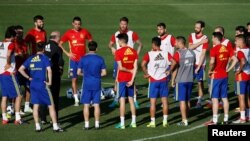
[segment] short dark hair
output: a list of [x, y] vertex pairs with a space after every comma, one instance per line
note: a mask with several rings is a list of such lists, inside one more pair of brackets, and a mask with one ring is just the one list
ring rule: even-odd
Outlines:
[[196, 22], [196, 24], [200, 24], [201, 26], [201, 28], [205, 28], [205, 22], [201, 20], [200, 20]]
[[213, 34], [211, 34], [215, 37], [213, 38], [216, 38], [221, 42], [223, 38], [223, 35], [219, 32], [213, 32]]
[[44, 17], [40, 15], [36, 15], [36, 17], [35, 15], [33, 19], [34, 21], [35, 22], [38, 20], [44, 20]]
[[242, 25], [238, 26], [235, 28], [236, 31], [243, 32], [244, 35], [246, 33], [246, 29], [245, 26], [240, 26]]
[[23, 26], [19, 25], [16, 25], [15, 28], [16, 30], [20, 29], [23, 30], [24, 29]]
[[16, 35], [15, 26], [11, 26], [7, 27], [5, 34], [5, 38], [9, 38], [17, 36]]
[[36, 45], [37, 52], [42, 51], [44, 50], [45, 46], [45, 42], [38, 42]]
[[79, 16], [75, 16], [72, 21], [72, 22], [76, 21], [80, 21], [81, 23], [81, 18]]
[[246, 44], [247, 43], [246, 36], [241, 34], [237, 35], [234, 37], [240, 39]]
[[164, 27], [162, 28], [166, 29], [166, 24], [162, 22], [160, 23], [159, 24], [158, 22], [157, 27]]
[[177, 36], [176, 39], [177, 40], [182, 42], [184, 46], [186, 44], [186, 40], [184, 36]]
[[216, 29], [221, 29], [219, 30], [223, 32], [223, 36], [225, 33], [224, 27], [220, 26], [217, 26]]
[[119, 40], [123, 40], [125, 43], [128, 43], [128, 35], [125, 33], [121, 33], [117, 35], [117, 37]]
[[126, 17], [122, 17], [121, 19], [120, 17], [120, 22], [123, 21], [127, 22], [128, 23], [129, 23], [129, 19]]
[[248, 27], [250, 24], [250, 22], [248, 22], [247, 25]]
[[96, 50], [98, 46], [97, 42], [95, 41], [91, 41], [88, 43], [88, 47], [89, 51], [96, 51]]
[[161, 39], [158, 37], [153, 37], [152, 39], [152, 43], [158, 47], [160, 47], [161, 43]]

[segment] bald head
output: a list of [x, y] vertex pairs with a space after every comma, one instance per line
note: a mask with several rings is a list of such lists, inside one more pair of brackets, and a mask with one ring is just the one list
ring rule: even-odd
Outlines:
[[50, 36], [50, 40], [52, 40], [58, 43], [59, 43], [60, 39], [60, 32], [58, 31], [55, 31], [51, 32]]

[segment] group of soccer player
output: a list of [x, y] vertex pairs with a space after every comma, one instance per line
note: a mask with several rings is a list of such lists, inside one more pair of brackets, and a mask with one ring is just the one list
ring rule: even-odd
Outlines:
[[[44, 54], [45, 51], [50, 51], [49, 46], [44, 44], [47, 40], [46, 32], [44, 28], [44, 19], [40, 14], [34, 17], [35, 27], [29, 31], [23, 40], [23, 26], [11, 26], [7, 28], [4, 41], [0, 43], [0, 58], [1, 62], [0, 69], [0, 80], [2, 96], [1, 106], [2, 112], [2, 124], [8, 124], [9, 120], [6, 113], [7, 101], [13, 102], [15, 107], [15, 125], [23, 124], [21, 117], [21, 103], [22, 95], [20, 91], [20, 85], [25, 86], [25, 103], [24, 112], [33, 112], [35, 124], [35, 131], [40, 132], [42, 129], [39, 120], [39, 111], [42, 111], [42, 104], [48, 107], [53, 126], [53, 132], [63, 132], [64, 130], [58, 126], [58, 99], [54, 96], [53, 89], [56, 87], [51, 87], [53, 75], [53, 69], [55, 64], [51, 65], [51, 58]], [[156, 127], [155, 121], [156, 105], [157, 98], [161, 97], [163, 117], [162, 127], [167, 127], [168, 125], [169, 106], [168, 108], [169, 84], [174, 88], [174, 93], [175, 100], [179, 101], [182, 120], [176, 125], [183, 126], [188, 126], [188, 115], [190, 107], [190, 97], [192, 93], [194, 80], [196, 79], [198, 83], [198, 99], [195, 108], [202, 108], [202, 102], [204, 94], [204, 86], [206, 62], [206, 55], [209, 50], [209, 41], [208, 36], [204, 34], [205, 24], [203, 21], [196, 21], [194, 28], [194, 32], [188, 38], [188, 45], [185, 37], [179, 36], [175, 37], [167, 32], [167, 28], [165, 23], [160, 23], [156, 25], [158, 35], [152, 38], [151, 47], [142, 59], [141, 64], [145, 79], [149, 80], [148, 93], [148, 97], [150, 100], [150, 122], [147, 127]], [[238, 97], [239, 103], [240, 118], [232, 123], [244, 123], [250, 119], [250, 54], [248, 45], [250, 40], [250, 22], [246, 28], [243, 26], [237, 26], [234, 46], [224, 35], [225, 32], [223, 26], [217, 26], [212, 35], [212, 43], [210, 51], [210, 56], [208, 73], [209, 77], [209, 90], [213, 114], [211, 121], [204, 124], [207, 125], [213, 125], [218, 124], [218, 110], [221, 105], [224, 109], [224, 117], [223, 124], [229, 124], [228, 79], [228, 72], [233, 69], [235, 70], [235, 93]], [[74, 17], [72, 21], [73, 28], [68, 30], [61, 38], [59, 32], [55, 31], [51, 33], [50, 39], [55, 39], [56, 46], [69, 57], [69, 76], [72, 80], [72, 88], [75, 106], [79, 106], [79, 102], [84, 105], [83, 112], [85, 124], [83, 129], [89, 129], [89, 111], [91, 103], [94, 106], [95, 128], [100, 129], [100, 114], [101, 78], [107, 74], [105, 62], [103, 58], [96, 54], [98, 45], [93, 39], [91, 33], [86, 29], [81, 26], [82, 22], [80, 17]], [[138, 57], [143, 47], [142, 43], [139, 38], [138, 34], [128, 28], [129, 21], [127, 17], [120, 18], [119, 30], [112, 35], [108, 46], [114, 56], [114, 69], [113, 73], [114, 81], [114, 89], [116, 93], [116, 97], [109, 107], [120, 106], [120, 122], [114, 128], [125, 129], [125, 108], [126, 98], [129, 102], [132, 118], [130, 128], [136, 128], [136, 111], [139, 107], [136, 97], [137, 91], [135, 83], [136, 75], [138, 71]], [[82, 89], [82, 95], [79, 101], [78, 97], [77, 80], [78, 76], [83, 76]], [[63, 73], [63, 65], [60, 64], [58, 68], [59, 72]], [[69, 50], [62, 45], [66, 42], [69, 42]], [[30, 106], [30, 101], [33, 106], [33, 110]], [[88, 46], [88, 54], [85, 47]]]

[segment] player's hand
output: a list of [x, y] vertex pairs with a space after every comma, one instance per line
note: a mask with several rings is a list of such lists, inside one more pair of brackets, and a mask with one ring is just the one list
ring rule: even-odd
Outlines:
[[204, 39], [202, 39], [201, 42], [203, 44], [208, 42], [208, 39], [206, 38]]
[[[242, 72], [239, 70], [234, 73], [239, 74]], [[229, 72], [229, 70], [225, 71], [228, 72]]]
[[30, 81], [33, 79], [30, 77], [27, 79]]
[[195, 74], [199, 74], [198, 73], [200, 69], [200, 67], [197, 67], [195, 70]]
[[211, 75], [217, 73], [213, 71], [208, 71], [208, 75], [211, 76]]
[[10, 64], [6, 64], [4, 67], [4, 69], [5, 71], [9, 69], [10, 67], [11, 69], [11, 65]]
[[116, 49], [112, 47], [111, 50], [112, 54], [115, 55]]
[[70, 59], [76, 59], [76, 54], [70, 53], [67, 55]]
[[144, 74], [144, 78], [149, 78], [151, 76], [148, 74]]
[[134, 82], [133, 81], [129, 81], [126, 85], [128, 87], [132, 86]]
[[170, 71], [166, 71], [165, 74], [166, 72], [166, 76], [170, 75]]
[[47, 86], [51, 86], [51, 82], [48, 82], [44, 81], [44, 82]]

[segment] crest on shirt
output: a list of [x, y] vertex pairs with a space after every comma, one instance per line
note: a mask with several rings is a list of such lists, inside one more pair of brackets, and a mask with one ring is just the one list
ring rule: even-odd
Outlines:
[[225, 46], [222, 46], [219, 51], [220, 53], [224, 52], [228, 52], [228, 51]]
[[77, 40], [72, 40], [72, 43], [75, 44], [77, 43]]
[[130, 48], [127, 48], [124, 54], [125, 55], [133, 55], [134, 54]]
[[80, 34], [80, 38], [82, 38], [83, 40], [84, 36], [83, 34], [82, 34]]

